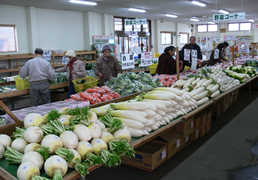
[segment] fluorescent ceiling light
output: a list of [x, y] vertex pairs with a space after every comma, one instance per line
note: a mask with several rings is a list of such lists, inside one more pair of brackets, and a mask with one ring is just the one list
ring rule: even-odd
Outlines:
[[229, 12], [224, 10], [220, 10], [218, 11], [224, 14], [228, 14]]
[[204, 7], [206, 6], [206, 4], [196, 1], [192, 1], [192, 3], [199, 6]]
[[213, 22], [207, 22], [210, 24], [216, 24]]
[[95, 2], [89, 1], [75, 0], [69, 0], [69, 2], [74, 3], [88, 5], [97, 5], [97, 3]]
[[176, 15], [168, 14], [164, 15], [168, 17], [176, 18], [179, 16]]
[[199, 19], [193, 18], [189, 19], [192, 21], [199, 21]]
[[133, 11], [138, 12], [145, 13], [146, 11], [142, 9], [130, 8], [128, 8], [129, 11]]
[[249, 20], [250, 22], [254, 22], [256, 20], [250, 19]]

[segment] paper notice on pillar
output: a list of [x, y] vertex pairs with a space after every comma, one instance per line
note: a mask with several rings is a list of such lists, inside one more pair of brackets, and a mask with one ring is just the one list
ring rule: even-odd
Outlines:
[[42, 59], [47, 60], [51, 60], [51, 57], [52, 51], [44, 51], [43, 54]]
[[191, 53], [192, 61], [191, 64], [192, 62], [191, 67], [192, 70], [196, 70], [197, 64], [197, 50], [192, 50]]
[[68, 64], [69, 60], [69, 58], [65, 56], [63, 56], [62, 59], [62, 64]]
[[134, 61], [133, 54], [121, 54], [120, 57], [122, 64], [122, 69], [132, 69], [136, 66], [134, 66]]
[[134, 47], [133, 49], [133, 53], [137, 54], [141, 54], [141, 47]]
[[150, 52], [145, 52], [141, 54], [141, 62], [140, 67], [144, 67], [147, 66], [152, 65], [152, 53]]
[[219, 49], [215, 49], [214, 54], [214, 59], [218, 59], [219, 57]]
[[191, 50], [189, 49], [184, 49], [184, 60], [189, 61], [190, 61], [190, 56]]

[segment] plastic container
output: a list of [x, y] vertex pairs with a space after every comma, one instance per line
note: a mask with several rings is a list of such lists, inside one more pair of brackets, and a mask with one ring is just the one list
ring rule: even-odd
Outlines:
[[160, 56], [160, 53], [154, 53], [154, 57], [157, 58]]
[[[74, 86], [74, 88], [76, 92], [80, 92], [84, 91], [89, 88], [93, 88], [93, 87], [97, 86], [97, 82], [98, 80], [90, 76], [86, 77], [85, 77], [78, 79], [72, 81]], [[76, 82], [80, 80], [85, 80], [86, 82], [82, 84], [79, 84]]]
[[157, 63], [150, 65], [149, 68], [151, 74], [156, 74], [156, 70], [158, 65]]
[[19, 76], [17, 77], [15, 77], [15, 81], [16, 87], [17, 90], [28, 89], [29, 89], [29, 85], [30, 85], [28, 81], [28, 77], [24, 78], [24, 79]]

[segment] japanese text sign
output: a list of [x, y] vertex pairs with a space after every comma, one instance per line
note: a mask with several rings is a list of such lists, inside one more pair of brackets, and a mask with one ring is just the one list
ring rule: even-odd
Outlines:
[[122, 69], [131, 69], [135, 67], [134, 65], [134, 61], [133, 54], [120, 54], [122, 65]]
[[245, 20], [245, 12], [240, 12], [238, 13], [221, 14], [214, 14], [213, 17], [213, 21], [224, 21], [239, 20]]
[[147, 19], [125, 19], [125, 25], [142, 25], [147, 24]]
[[145, 52], [141, 54], [141, 62], [140, 66], [142, 67], [152, 65], [152, 53], [150, 52]]
[[52, 51], [47, 51], [47, 50], [43, 52], [43, 54], [42, 59], [47, 60], [51, 60], [51, 57]]

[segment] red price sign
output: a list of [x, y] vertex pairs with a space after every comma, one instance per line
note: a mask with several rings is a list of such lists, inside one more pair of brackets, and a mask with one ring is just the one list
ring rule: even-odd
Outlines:
[[152, 53], [148, 52], [143, 53], [145, 54], [145, 59], [147, 59], [151, 58], [151, 54]]
[[253, 28], [258, 28], [258, 24], [253, 24]]

